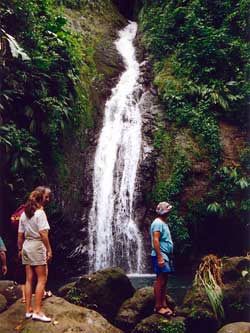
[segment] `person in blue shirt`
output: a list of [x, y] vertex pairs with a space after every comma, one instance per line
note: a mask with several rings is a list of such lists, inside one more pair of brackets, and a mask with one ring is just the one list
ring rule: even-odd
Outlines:
[[152, 248], [151, 256], [153, 265], [153, 269], [157, 276], [154, 284], [155, 306], [155, 312], [166, 317], [173, 315], [173, 311], [169, 307], [166, 302], [166, 288], [168, 277], [168, 273], [172, 272], [172, 268], [170, 262], [170, 256], [173, 252], [173, 243], [170, 231], [167, 223], [167, 219], [168, 215], [172, 208], [170, 204], [166, 202], [162, 202], [158, 204], [156, 209], [157, 217], [152, 223], [150, 227], [150, 232]]
[[3, 241], [0, 235], [0, 254], [1, 270], [3, 275], [6, 275], [7, 273], [7, 269], [6, 256], [6, 252], [7, 250]]

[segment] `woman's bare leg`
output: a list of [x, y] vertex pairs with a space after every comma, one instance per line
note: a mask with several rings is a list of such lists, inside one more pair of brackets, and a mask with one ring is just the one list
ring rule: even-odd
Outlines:
[[37, 283], [35, 293], [35, 300], [34, 313], [38, 313], [37, 314], [41, 312], [41, 308], [42, 300], [44, 293], [46, 281], [47, 280], [46, 265], [45, 265], [34, 266], [37, 277]]
[[26, 312], [31, 312], [32, 310], [31, 302], [32, 300], [32, 287], [33, 273], [34, 275], [32, 267], [30, 265], [26, 265], [25, 267], [26, 273], [25, 294], [26, 306]]
[[20, 287], [21, 285], [22, 295], [22, 303], [23, 303], [27, 302], [25, 300], [25, 284], [21, 284]]

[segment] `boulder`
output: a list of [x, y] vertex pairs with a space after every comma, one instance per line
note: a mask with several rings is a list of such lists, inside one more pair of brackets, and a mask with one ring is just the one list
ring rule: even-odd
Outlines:
[[228, 324], [222, 327], [218, 332], [219, 333], [250, 333], [250, 323], [248, 322], [237, 322], [229, 324]]
[[24, 305], [19, 302], [14, 303], [11, 307], [0, 315], [1, 333], [11, 333], [15, 332], [26, 333], [63, 333], [83, 332], [86, 333], [122, 333], [121, 331], [113, 326], [97, 312], [75, 305], [71, 304], [63, 299], [58, 297], [53, 296], [47, 299], [44, 303], [43, 309], [46, 314], [52, 317], [52, 323], [45, 323], [29, 320], [25, 320], [24, 317], [25, 310]]
[[225, 322], [229, 323], [232, 322], [250, 321], [250, 256], [244, 257], [232, 257], [223, 259], [223, 269], [222, 276], [224, 284], [223, 289], [223, 305], [225, 313]]
[[229, 323], [232, 322], [250, 321], [250, 276], [249, 274], [244, 277], [241, 277], [237, 282], [225, 285], [223, 289], [223, 304], [225, 315], [225, 322]]
[[132, 333], [162, 333], [162, 332], [166, 333], [170, 333], [174, 332], [179, 333], [184, 333], [185, 331], [184, 317], [177, 317], [170, 320], [166, 319], [160, 315], [154, 314], [142, 320], [133, 330]]
[[219, 321], [214, 312], [207, 296], [204, 290], [193, 285], [188, 291], [184, 299], [182, 306], [178, 310], [178, 314], [186, 317], [185, 323], [187, 328], [187, 332], [190, 333], [200, 332], [205, 333], [215, 333], [221, 325], [220, 321]]
[[238, 280], [242, 277], [242, 273], [245, 271], [248, 272], [250, 268], [250, 256], [245, 256], [247, 257], [234, 257], [224, 258], [222, 262], [223, 263], [222, 278], [224, 283], [226, 284], [231, 283]]
[[135, 291], [130, 281], [124, 272], [119, 268], [108, 268], [89, 275], [82, 276], [75, 284], [73, 288], [68, 291], [65, 297], [68, 301], [77, 304], [93, 309], [100, 313], [109, 320], [114, 319], [122, 303], [133, 295]]
[[[224, 285], [222, 285], [223, 299], [222, 304], [224, 309], [225, 317], [223, 323], [229, 323], [233, 321], [237, 322], [242, 321], [250, 321], [250, 275], [249, 271], [250, 263], [250, 258], [248, 257], [238, 257], [224, 258], [222, 261], [222, 277]], [[187, 332], [194, 333], [192, 332], [212, 333], [217, 331], [222, 324], [222, 317], [220, 320], [216, 317], [209, 300], [203, 288], [198, 287], [193, 285], [188, 291], [181, 306], [178, 311], [179, 314], [186, 316], [186, 322]]]
[[65, 285], [59, 288], [57, 292], [57, 295], [61, 297], [65, 297], [70, 290], [75, 287], [76, 282], [71, 282], [69, 283], [68, 283]]
[[22, 297], [22, 293], [21, 288], [16, 282], [7, 280], [1, 280], [0, 283], [0, 294], [4, 295], [7, 301], [7, 306], [8, 306], [12, 304], [20, 298]]
[[7, 305], [7, 301], [5, 297], [1, 294], [0, 295], [0, 313], [4, 311], [5, 309], [6, 311]]
[[[137, 290], [132, 297], [126, 300], [122, 305], [119, 310], [115, 320], [116, 325], [125, 331], [129, 331], [135, 327], [141, 320], [147, 317], [153, 313], [155, 299], [154, 298], [154, 292], [152, 287], [146, 287]], [[174, 301], [170, 297], [166, 295], [168, 304], [174, 309]]]

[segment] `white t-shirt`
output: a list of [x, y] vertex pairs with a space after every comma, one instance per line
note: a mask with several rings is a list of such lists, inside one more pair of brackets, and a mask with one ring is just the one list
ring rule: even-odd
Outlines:
[[18, 232], [26, 234], [25, 235], [25, 239], [41, 239], [41, 237], [39, 233], [39, 231], [44, 230], [49, 230], [50, 228], [49, 224], [48, 223], [47, 217], [43, 209], [38, 209], [30, 219], [26, 216], [25, 212], [22, 213], [20, 217], [19, 224]]

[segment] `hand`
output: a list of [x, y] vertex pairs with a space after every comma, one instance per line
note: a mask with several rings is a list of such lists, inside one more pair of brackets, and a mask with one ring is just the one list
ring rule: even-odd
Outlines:
[[47, 254], [47, 262], [51, 261], [52, 259], [52, 251], [48, 251]]
[[5, 265], [2, 266], [2, 271], [3, 275], [6, 275], [7, 273], [7, 266]]
[[158, 266], [161, 268], [165, 265], [165, 262], [163, 257], [161, 256], [160, 255], [157, 259]]

